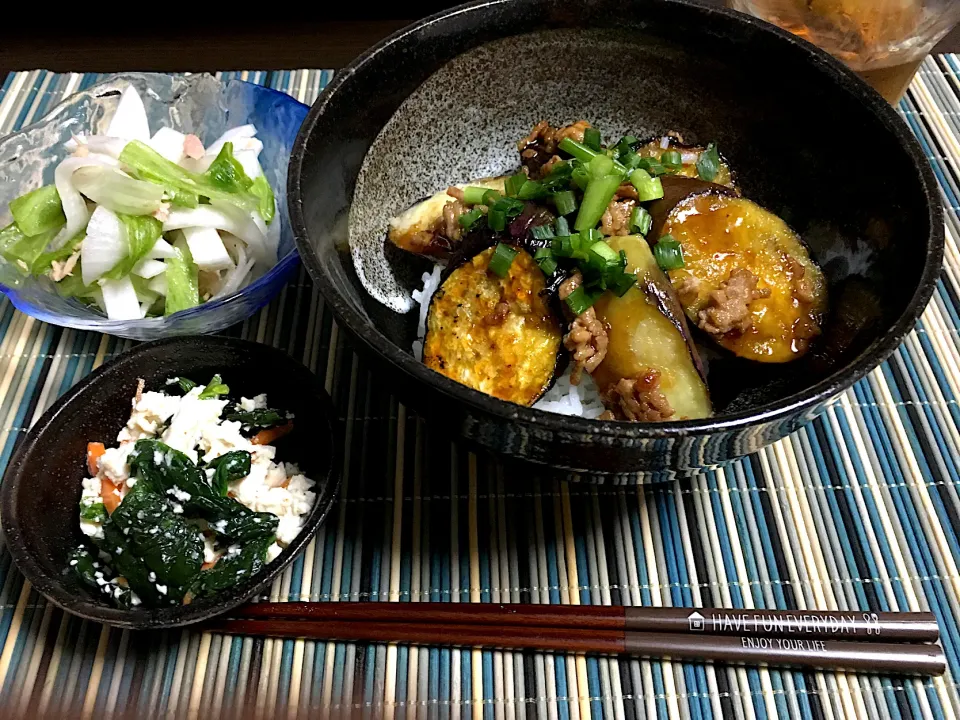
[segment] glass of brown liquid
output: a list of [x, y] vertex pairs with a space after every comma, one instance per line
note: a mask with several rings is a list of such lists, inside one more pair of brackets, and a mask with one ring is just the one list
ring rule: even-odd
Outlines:
[[814, 43], [843, 61], [894, 104], [900, 100], [922, 61], [934, 46], [960, 19], [960, 0], [728, 0], [729, 6], [775, 24]]

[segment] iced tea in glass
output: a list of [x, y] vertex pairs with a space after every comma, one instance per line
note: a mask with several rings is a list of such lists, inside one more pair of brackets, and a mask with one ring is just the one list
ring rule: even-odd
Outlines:
[[845, 62], [893, 104], [899, 101], [923, 59], [937, 43], [960, 19], [960, 0], [729, 0], [729, 6], [768, 21], [809, 40]]

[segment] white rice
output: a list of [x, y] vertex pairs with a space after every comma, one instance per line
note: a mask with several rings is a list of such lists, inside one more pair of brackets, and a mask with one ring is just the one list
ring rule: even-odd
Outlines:
[[[537, 409], [558, 414], [576, 416], [592, 419], [599, 417], [605, 409], [601, 401], [598, 388], [589, 374], [583, 373], [580, 384], [575, 386], [570, 383], [570, 377], [573, 367], [571, 362], [565, 371], [533, 407]], [[423, 345], [426, 329], [426, 319], [431, 298], [440, 285], [440, 278], [443, 268], [442, 264], [436, 264], [431, 272], [423, 273], [422, 280], [424, 284], [422, 291], [413, 290], [412, 297], [419, 305], [419, 314], [417, 330], [417, 338], [413, 343], [413, 354], [418, 360], [422, 360]]]

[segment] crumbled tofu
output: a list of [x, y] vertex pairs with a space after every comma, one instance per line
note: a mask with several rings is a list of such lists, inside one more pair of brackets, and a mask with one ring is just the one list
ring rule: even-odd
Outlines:
[[271, 562], [275, 559], [282, 553], [283, 549], [278, 543], [274, 543], [267, 549], [267, 563]]
[[172, 487], [166, 493], [181, 502], [187, 502], [192, 498], [191, 494], [185, 491], [178, 487]]
[[82, 482], [82, 486], [81, 503], [86, 504], [90, 504], [96, 502], [101, 502], [100, 487], [100, 480], [97, 476], [90, 478], [85, 478]]
[[252, 451], [253, 446], [250, 441], [241, 434], [242, 424], [237, 421], [223, 421], [218, 424], [207, 424], [201, 428], [200, 437], [198, 445], [203, 455], [203, 461], [208, 462], [230, 451], [239, 450]]
[[127, 482], [129, 479], [130, 469], [128, 463], [128, 458], [134, 447], [134, 443], [130, 442], [125, 442], [114, 448], [107, 448], [99, 460], [100, 471], [109, 479], [118, 485]]
[[95, 539], [104, 539], [104, 532], [100, 523], [80, 519], [80, 528], [82, 533], [88, 537]]
[[244, 411], [250, 412], [257, 409], [265, 409], [267, 406], [267, 398], [266, 394], [260, 394], [251, 399], [242, 397], [239, 404]]
[[177, 412], [182, 398], [157, 392], [144, 392], [139, 401], [134, 400], [132, 414], [125, 427], [118, 435], [117, 440], [121, 443], [134, 441], [144, 438], [154, 438], [162, 426]]
[[196, 462], [198, 458], [196, 448], [200, 440], [202, 432], [205, 427], [217, 424], [227, 401], [213, 398], [207, 399], [199, 399], [203, 388], [198, 386], [182, 397], [178, 407], [161, 439], [169, 446], [182, 452]]
[[277, 541], [284, 545], [292, 541], [302, 528], [302, 521], [313, 505], [316, 495], [311, 489], [314, 483], [303, 475], [296, 475], [290, 478], [286, 487], [269, 487], [267, 481], [273, 462], [265, 465], [261, 463], [252, 463], [251, 472], [246, 478], [231, 484], [231, 488], [240, 502], [256, 511], [272, 513], [279, 518]]

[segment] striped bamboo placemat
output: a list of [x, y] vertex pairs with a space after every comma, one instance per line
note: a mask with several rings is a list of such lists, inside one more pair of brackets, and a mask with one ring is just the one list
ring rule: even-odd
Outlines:
[[[322, 376], [348, 426], [342, 500], [315, 540], [269, 591], [271, 600], [586, 603], [934, 611], [939, 618], [950, 669], [946, 677], [930, 680], [761, 670], [534, 653], [486, 652], [236, 638], [182, 631], [146, 635], [108, 629], [67, 616], [35, 594], [0, 549], [0, 699], [25, 712], [105, 718], [124, 710], [136, 717], [220, 718], [244, 709], [269, 717], [315, 717], [325, 709], [365, 718], [585, 719], [589, 718], [956, 717], [960, 712], [956, 679], [960, 670], [960, 432], [960, 340], [960, 57], [929, 58], [900, 108], [934, 166], [948, 207], [946, 264], [934, 298], [919, 324], [893, 358], [803, 430], [752, 457], [684, 479], [634, 488], [555, 484], [508, 476], [499, 466], [433, 437], [430, 427], [405, 410], [343, 344], [330, 314], [303, 271], [275, 302], [231, 333], [286, 348]], [[5, 466], [18, 439], [52, 401], [93, 368], [127, 348], [126, 341], [49, 326], [21, 315], [0, 301], [0, 467]], [[32, 71], [9, 75], [0, 95], [0, 135], [33, 121], [67, 94], [96, 82], [101, 76]], [[309, 104], [331, 76], [328, 71], [242, 72], [240, 77], [287, 91]]]

